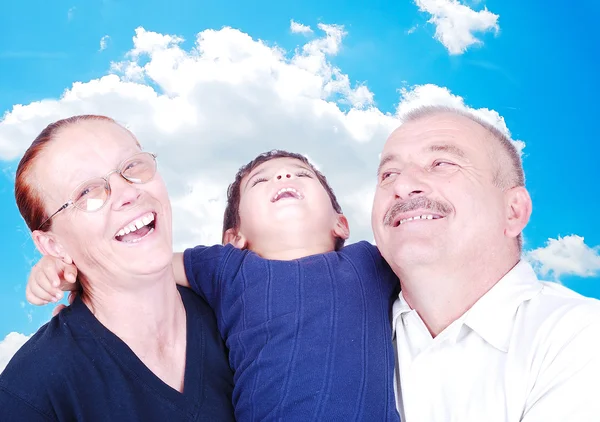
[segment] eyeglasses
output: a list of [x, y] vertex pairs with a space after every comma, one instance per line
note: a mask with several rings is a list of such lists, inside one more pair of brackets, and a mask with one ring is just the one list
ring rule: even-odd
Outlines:
[[41, 224], [38, 229], [40, 229], [57, 214], [72, 205], [78, 209], [87, 212], [94, 212], [100, 210], [107, 202], [111, 193], [109, 178], [113, 173], [118, 173], [123, 179], [132, 184], [143, 184], [149, 182], [154, 176], [156, 172], [156, 155], [148, 152], [141, 152], [127, 159], [120, 164], [117, 169], [112, 170], [103, 177], [98, 177], [90, 179], [84, 182], [75, 189], [71, 195], [69, 200], [64, 204]]

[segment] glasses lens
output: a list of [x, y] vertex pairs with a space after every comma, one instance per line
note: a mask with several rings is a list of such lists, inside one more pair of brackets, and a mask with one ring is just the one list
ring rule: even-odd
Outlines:
[[72, 198], [74, 206], [84, 211], [90, 212], [100, 209], [106, 201], [108, 197], [108, 193], [105, 180], [101, 178], [96, 178], [83, 183], [80, 187], [76, 189]]
[[154, 156], [149, 153], [140, 153], [132, 157], [123, 164], [121, 172], [122, 176], [132, 183], [140, 184], [149, 182], [155, 174], [156, 170], [156, 161]]

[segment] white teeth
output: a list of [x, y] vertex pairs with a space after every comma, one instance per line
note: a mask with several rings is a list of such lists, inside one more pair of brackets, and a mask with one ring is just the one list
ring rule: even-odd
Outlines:
[[151, 223], [154, 219], [154, 214], [151, 212], [139, 218], [128, 224], [118, 231], [116, 235], [117, 237], [125, 235], [135, 231]]
[[272, 201], [276, 201], [283, 193], [287, 192], [291, 192], [295, 194], [298, 198], [302, 198], [302, 196], [296, 189], [292, 188], [282, 188], [276, 193], [272, 199]]
[[147, 236], [151, 234], [154, 230], [154, 228], [153, 228], [149, 230], [149, 231], [145, 236], [138, 238], [126, 241], [125, 243], [136, 243], [140, 241]]
[[437, 218], [432, 215], [421, 215], [419, 216], [415, 216], [400, 220], [400, 225], [410, 221], [417, 220], [424, 220], [426, 219], [429, 220]]

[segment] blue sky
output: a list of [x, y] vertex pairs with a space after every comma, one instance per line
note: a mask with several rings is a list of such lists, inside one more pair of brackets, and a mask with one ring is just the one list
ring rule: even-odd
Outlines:
[[[222, 45], [248, 55], [256, 54], [259, 39], [270, 49], [281, 48], [284, 62], [295, 63], [294, 58], [308, 57], [321, 62], [314, 76], [326, 81], [332, 68], [348, 78], [349, 85], [326, 97], [327, 88], [310, 101], [315, 108], [322, 99], [334, 102], [339, 112], [370, 108], [380, 113], [362, 127], [346, 122], [349, 139], [359, 139], [347, 149], [356, 153], [347, 162], [361, 164], [356, 157], [368, 143], [373, 163], [397, 109], [441, 95], [446, 101], [461, 101], [467, 108], [493, 110], [504, 119], [513, 139], [525, 142], [524, 165], [534, 205], [533, 217], [525, 232], [526, 250], [545, 279], [556, 279], [586, 295], [600, 297], [600, 224], [591, 214], [600, 204], [597, 184], [599, 145], [597, 131], [600, 64], [596, 52], [600, 37], [595, 29], [600, 3], [590, 0], [582, 0], [577, 7], [554, 7], [545, 2], [525, 2], [513, 0], [460, 1], [475, 12], [488, 11], [498, 17], [485, 31], [472, 33], [481, 42], [477, 45], [460, 44], [460, 34], [446, 33], [446, 45], [436, 38], [436, 23], [432, 20], [432, 5], [447, 6], [450, 0], [350, 1], [255, 2], [143, 1], [23, 1], [4, 4], [0, 19], [0, 141], [0, 214], [3, 220], [1, 258], [5, 272], [0, 281], [0, 342], [10, 332], [30, 334], [49, 318], [51, 307], [36, 308], [24, 303], [24, 288], [29, 269], [38, 256], [12, 197], [14, 172], [22, 151], [40, 129], [55, 118], [86, 110], [114, 113], [145, 135], [149, 144], [164, 151], [167, 179], [180, 210], [176, 226], [176, 248], [196, 243], [216, 242], [224, 189], [227, 180], [219, 181], [219, 170], [226, 180], [233, 170], [266, 147], [304, 148], [329, 176], [334, 170], [334, 188], [343, 192], [356, 240], [370, 237], [363, 207], [356, 203], [360, 192], [353, 192], [358, 170], [351, 173], [327, 161], [331, 145], [326, 140], [308, 145], [286, 136], [285, 126], [319, 127], [324, 121], [289, 111], [283, 128], [267, 122], [226, 143], [218, 127], [196, 126], [197, 132], [187, 132], [179, 125], [159, 124], [155, 129], [142, 123], [144, 113], [158, 112], [140, 101], [139, 114], [119, 109], [120, 84], [104, 97], [90, 82], [112, 73], [169, 98], [196, 95], [179, 87], [169, 91], [182, 77], [161, 70], [158, 49], [148, 49], [136, 56], [133, 52], [137, 27], [140, 41], [150, 33], [181, 37], [184, 41], [171, 43], [191, 57], [198, 32], [215, 30], [213, 52]], [[220, 96], [207, 96], [208, 81], [194, 82], [205, 90], [201, 101], [214, 109], [222, 103], [241, 104], [241, 91], [254, 107], [231, 118], [233, 122], [260, 120], [260, 115], [279, 115], [261, 94], [259, 83], [239, 74], [232, 81], [220, 80]], [[245, 150], [224, 160], [222, 169], [212, 168], [177, 178], [176, 151], [196, 151], [205, 162], [214, 161], [224, 144]], [[140, 66], [157, 64], [135, 81], [110, 63], [134, 63]], [[84, 92], [74, 104], [60, 97], [76, 83]], [[362, 85], [373, 96], [363, 108], [354, 101]], [[291, 21], [312, 27], [309, 33], [291, 31]], [[333, 50], [316, 43], [304, 50], [306, 44], [321, 39], [335, 43]], [[336, 25], [327, 39], [318, 24]], [[367, 189], [374, 169], [365, 168], [363, 181]], [[449, 44], [453, 39], [467, 50], [457, 54]], [[286, 104], [306, 104], [295, 97], [286, 97]], [[234, 33], [220, 31], [224, 26], [240, 30]], [[323, 136], [324, 131], [307, 132], [307, 136]], [[190, 185], [197, 194], [183, 195]], [[448, 14], [437, 18], [453, 19], [451, 7]], [[202, 142], [188, 134], [201, 133]], [[20, 124], [8, 123], [17, 116]]]

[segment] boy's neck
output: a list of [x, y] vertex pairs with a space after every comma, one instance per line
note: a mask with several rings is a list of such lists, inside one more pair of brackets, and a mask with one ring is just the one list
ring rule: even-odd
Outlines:
[[334, 242], [331, 238], [319, 239], [309, 239], [311, 240], [294, 238], [290, 240], [281, 239], [277, 241], [266, 242], [268, 244], [250, 244], [248, 248], [263, 258], [273, 260], [282, 260], [284, 261], [297, 259], [313, 255], [327, 253], [334, 250]]

